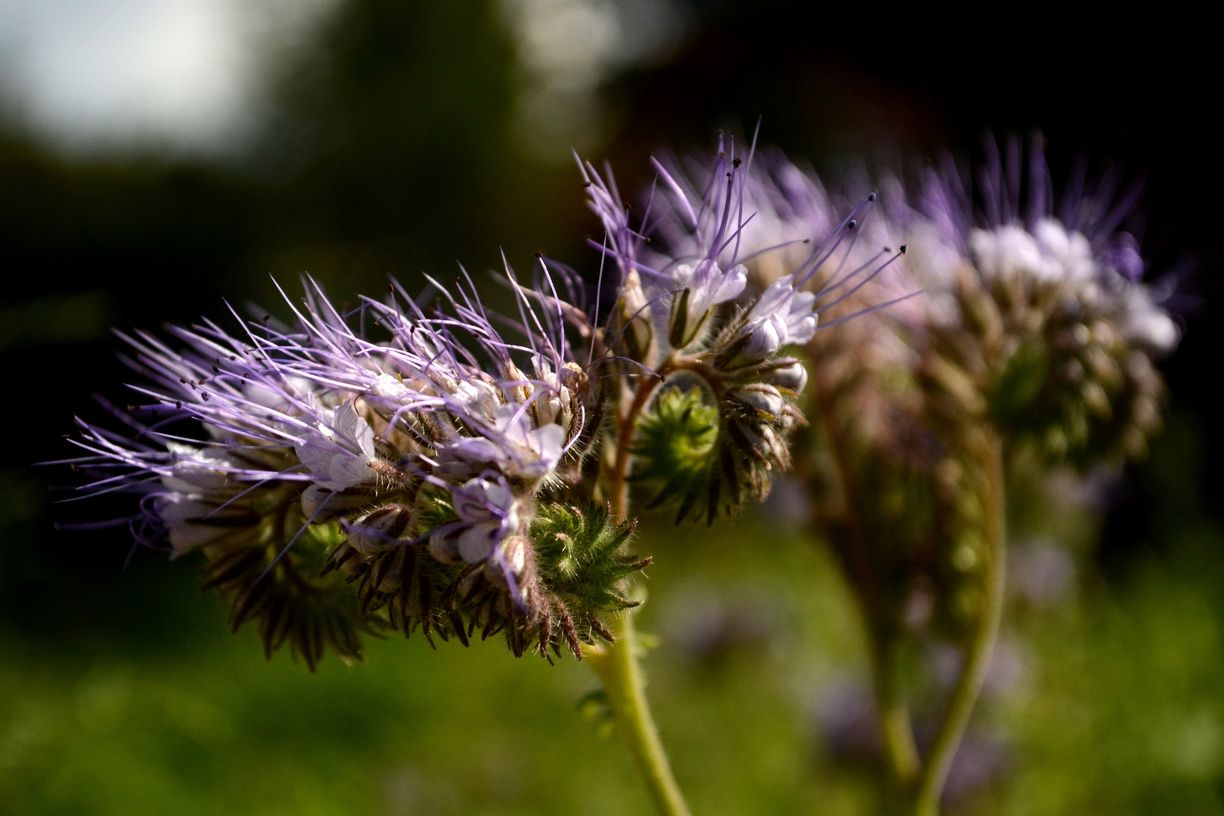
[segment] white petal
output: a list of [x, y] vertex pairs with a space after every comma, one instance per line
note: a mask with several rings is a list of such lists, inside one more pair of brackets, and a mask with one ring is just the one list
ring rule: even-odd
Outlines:
[[529, 432], [531, 446], [542, 462], [546, 462], [549, 470], [560, 460], [566, 439], [566, 431], [559, 424], [549, 424]]
[[[743, 291], [747, 282], [747, 268], [742, 265], [738, 265], [717, 277], [712, 302], [716, 304], [734, 299]], [[717, 267], [714, 272], [718, 272]]]
[[470, 526], [457, 537], [457, 547], [459, 555], [465, 562], [476, 563], [486, 560], [492, 553], [494, 544], [500, 530], [500, 525], [489, 523]]

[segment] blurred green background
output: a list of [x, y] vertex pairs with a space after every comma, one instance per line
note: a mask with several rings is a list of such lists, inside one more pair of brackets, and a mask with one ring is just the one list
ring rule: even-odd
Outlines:
[[[998, 28], [796, 4], [637, 0], [517, 0], [464, 4], [347, 0], [11, 0], [0, 4], [0, 348], [7, 436], [0, 450], [0, 813], [623, 814], [648, 808], [626, 754], [582, 701], [595, 682], [579, 663], [511, 659], [499, 645], [431, 649], [422, 639], [377, 641], [358, 667], [328, 659], [314, 676], [284, 654], [264, 663], [253, 633], [227, 634], [223, 604], [198, 590], [194, 565], [136, 551], [119, 531], [66, 533], [53, 524], [122, 515], [124, 503], [51, 504], [70, 474], [30, 464], [65, 455], [73, 414], [101, 415], [90, 394], [125, 399], [111, 326], [145, 328], [223, 314], [223, 299], [276, 306], [271, 277], [290, 283], [307, 271], [340, 301], [382, 290], [389, 274], [416, 286], [425, 270], [446, 277], [458, 261], [477, 271], [496, 265], [499, 249], [524, 266], [537, 249], [590, 271], [596, 261], [582, 241], [595, 230], [568, 150], [612, 160], [624, 189], [642, 183], [652, 149], [705, 149], [718, 126], [747, 132], [762, 118], [762, 138], [829, 170], [847, 161], [976, 148], [982, 132], [1044, 132], [1056, 171], [1083, 155], [1147, 178], [1143, 240], [1155, 271], [1195, 270], [1182, 287], [1186, 341], [1165, 367], [1172, 391], [1167, 427], [1148, 460], [1066, 502], [1038, 488], [1018, 502], [1014, 593], [1004, 645], [951, 784], [952, 813], [1224, 813], [1224, 553], [1221, 543], [1217, 362], [1220, 345], [1218, 207], [1221, 172], [1209, 103], [1187, 104], [1179, 92], [1211, 78], [1211, 52], [1180, 38], [1173, 58], [1147, 25], [1078, 31], [1031, 16]], [[647, 660], [651, 694], [681, 782], [698, 813], [870, 813], [880, 804], [861, 637], [849, 598], [820, 542], [784, 525], [786, 491], [767, 510], [711, 532], [645, 525], [637, 549], [655, 555], [642, 622], [660, 643]], [[938, 668], [947, 654], [914, 655]]]

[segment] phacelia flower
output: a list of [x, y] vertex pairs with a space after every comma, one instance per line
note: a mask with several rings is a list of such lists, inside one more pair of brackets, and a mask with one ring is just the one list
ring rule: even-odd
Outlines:
[[[200, 550], [208, 563], [210, 584], [232, 596], [234, 626], [256, 617], [269, 652], [285, 640], [313, 666], [327, 641], [343, 658], [359, 655], [359, 633], [387, 627], [461, 639], [502, 631], [516, 654], [534, 645], [543, 653], [608, 635], [599, 617], [629, 603], [618, 590], [586, 584], [588, 568], [615, 582], [645, 564], [608, 548], [602, 531], [581, 523], [590, 540], [573, 542], [580, 568], [554, 580], [552, 566], [535, 556], [533, 533], [543, 512], [550, 521], [585, 510], [546, 511], [550, 502], [567, 500], [595, 438], [603, 393], [587, 369], [604, 354], [584, 309], [560, 297], [558, 287], [580, 295], [580, 283], [569, 271], [540, 260], [534, 291], [525, 290], [506, 268], [520, 313], [509, 337], [497, 329], [469, 280], [450, 291], [435, 284], [442, 302], [429, 314], [396, 285], [388, 302], [363, 299], [356, 309], [343, 314], [311, 280], [301, 306], [287, 299], [296, 323], [239, 319], [237, 334], [210, 322], [170, 330], [173, 343], [143, 333], [126, 338], [145, 382], [132, 387], [150, 402], [119, 415], [134, 433], [118, 433], [82, 420], [76, 444], [87, 454], [73, 463], [100, 474], [86, 491], [124, 490], [142, 497], [132, 528], [143, 544], [168, 542], [175, 556]], [[374, 324], [384, 335], [373, 340], [357, 327]], [[571, 331], [585, 344], [580, 353], [570, 342]]]
[[[928, 171], [908, 204], [895, 207], [889, 216], [908, 237], [911, 247], [909, 268], [928, 292], [926, 326], [935, 356], [925, 375], [950, 413], [984, 411], [1015, 440], [1031, 442], [1050, 459], [1084, 465], [1141, 452], [1158, 422], [1163, 385], [1153, 362], [1175, 348], [1181, 334], [1166, 304], [1167, 288], [1143, 282], [1144, 263], [1134, 236], [1119, 229], [1134, 207], [1135, 195], [1116, 200], [1110, 178], [1086, 191], [1082, 182], [1056, 202], [1049, 170], [1040, 147], [1034, 142], [1025, 160], [1019, 143], [1012, 141], [1001, 155], [992, 145], [989, 162], [975, 175], [979, 195], [949, 162]], [[982, 394], [979, 406], [966, 401], [965, 394]]]
[[377, 458], [374, 446], [374, 431], [367, 421], [361, 417], [351, 403], [346, 402], [336, 407], [321, 411], [316, 427], [304, 435], [294, 448], [299, 460], [310, 473], [315, 485], [330, 491], [340, 491], [373, 480], [376, 474], [371, 465]]
[[[603, 222], [605, 238], [592, 242], [619, 271], [620, 285], [610, 334], [616, 353], [644, 370], [638, 386], [622, 399], [622, 408], [633, 407], [635, 397], [661, 384], [636, 432], [634, 481], [652, 494], [651, 504], [676, 503], [679, 518], [714, 518], [768, 492], [771, 476], [789, 467], [789, 432], [805, 420], [795, 403], [808, 378], [802, 362], [787, 352], [812, 341], [825, 308], [835, 308], [886, 269], [897, 253], [879, 252], [865, 258], [854, 252], [860, 218], [874, 204], [874, 195], [821, 224], [791, 218], [790, 201], [754, 168], [755, 150], [737, 156], [734, 142], [720, 140], [713, 161], [654, 161], [657, 178], [634, 224], [609, 172], [601, 174], [590, 163], [582, 165], [591, 208]], [[766, 280], [758, 271], [765, 264], [774, 275]], [[802, 178], [791, 175], [788, 181], [805, 189]]]
[[748, 311], [740, 331], [742, 336], [748, 339], [744, 352], [748, 358], [765, 359], [785, 346], [804, 344], [814, 336], [817, 326], [817, 316], [813, 308], [817, 296], [812, 292], [796, 290], [793, 275], [785, 275], [772, 282]]

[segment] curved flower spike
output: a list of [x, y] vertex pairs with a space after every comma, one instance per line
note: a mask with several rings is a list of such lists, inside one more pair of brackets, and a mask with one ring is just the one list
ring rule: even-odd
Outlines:
[[[571, 489], [598, 425], [601, 385], [586, 370], [602, 353], [593, 345], [578, 356], [566, 332], [573, 327], [588, 344], [599, 341], [581, 307], [561, 301], [551, 267], [541, 262], [540, 294], [522, 289], [506, 267], [519, 310], [507, 338], [468, 281], [443, 294], [443, 306], [428, 314], [397, 285], [388, 303], [366, 300], [352, 313], [342, 314], [312, 280], [300, 305], [286, 298], [296, 323], [240, 319], [236, 335], [211, 322], [171, 330], [179, 347], [143, 333], [127, 338], [146, 382], [133, 387], [151, 401], [120, 417], [138, 432], [133, 436], [81, 422], [79, 467], [100, 474], [85, 492], [127, 491], [140, 495], [140, 514], [131, 524], [146, 544], [168, 541], [175, 555], [200, 550], [209, 564], [211, 583], [234, 598], [233, 623], [258, 618], [268, 651], [287, 639], [311, 665], [322, 655], [321, 633], [343, 657], [359, 656], [359, 632], [389, 627], [447, 638], [504, 632], [512, 650], [556, 651], [604, 636], [598, 617], [624, 607], [611, 586], [575, 598], [568, 582], [552, 583], [550, 565], [536, 556], [532, 525], [538, 513]], [[182, 419], [197, 423], [198, 437], [189, 438], [165, 430]], [[582, 610], [585, 626], [559, 625], [571, 605]], [[376, 340], [357, 328], [372, 322], [387, 333]], [[606, 567], [587, 559], [578, 571]]]

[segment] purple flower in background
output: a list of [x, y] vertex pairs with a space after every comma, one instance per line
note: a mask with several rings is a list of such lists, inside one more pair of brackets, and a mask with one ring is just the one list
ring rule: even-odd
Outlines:
[[1154, 361], [1174, 349], [1181, 335], [1168, 306], [1171, 283], [1151, 285], [1141, 279], [1145, 267], [1135, 237], [1121, 228], [1139, 200], [1136, 186], [1119, 195], [1117, 177], [1108, 175], [1089, 185], [1083, 170], [1057, 198], [1041, 145], [1034, 139], [1024, 157], [1021, 141], [1010, 140], [1001, 148], [988, 141], [986, 162], [971, 175], [946, 159], [925, 171], [909, 198], [896, 179], [885, 186], [889, 220], [910, 245], [905, 266], [927, 294], [905, 320], [909, 338], [926, 353], [920, 375], [938, 396], [933, 402], [951, 423], [956, 417], [983, 416], [1016, 442], [1030, 444], [1052, 462], [1069, 462], [1082, 467], [1142, 454], [1159, 421], [1165, 386]]
[[971, 179], [948, 159], [925, 171], [911, 204], [894, 181], [891, 216], [906, 233], [912, 249], [909, 266], [932, 294], [933, 316], [945, 322], [958, 319], [948, 296], [958, 267], [970, 266], [986, 286], [1015, 280], [1024, 285], [1061, 287], [1064, 297], [1078, 301], [1086, 311], [1107, 314], [1127, 342], [1158, 356], [1171, 352], [1181, 335], [1165, 302], [1172, 293], [1170, 284], [1150, 285], [1142, 281], [1145, 264], [1134, 236], [1120, 228], [1138, 204], [1138, 185], [1119, 195], [1117, 177], [1104, 175], [1095, 185], [1086, 183], [1082, 169], [1063, 195], [1055, 196], [1053, 181], [1040, 143], [1034, 138], [1024, 158], [1020, 140], [1011, 139], [1000, 149], [988, 141], [988, 160]]

